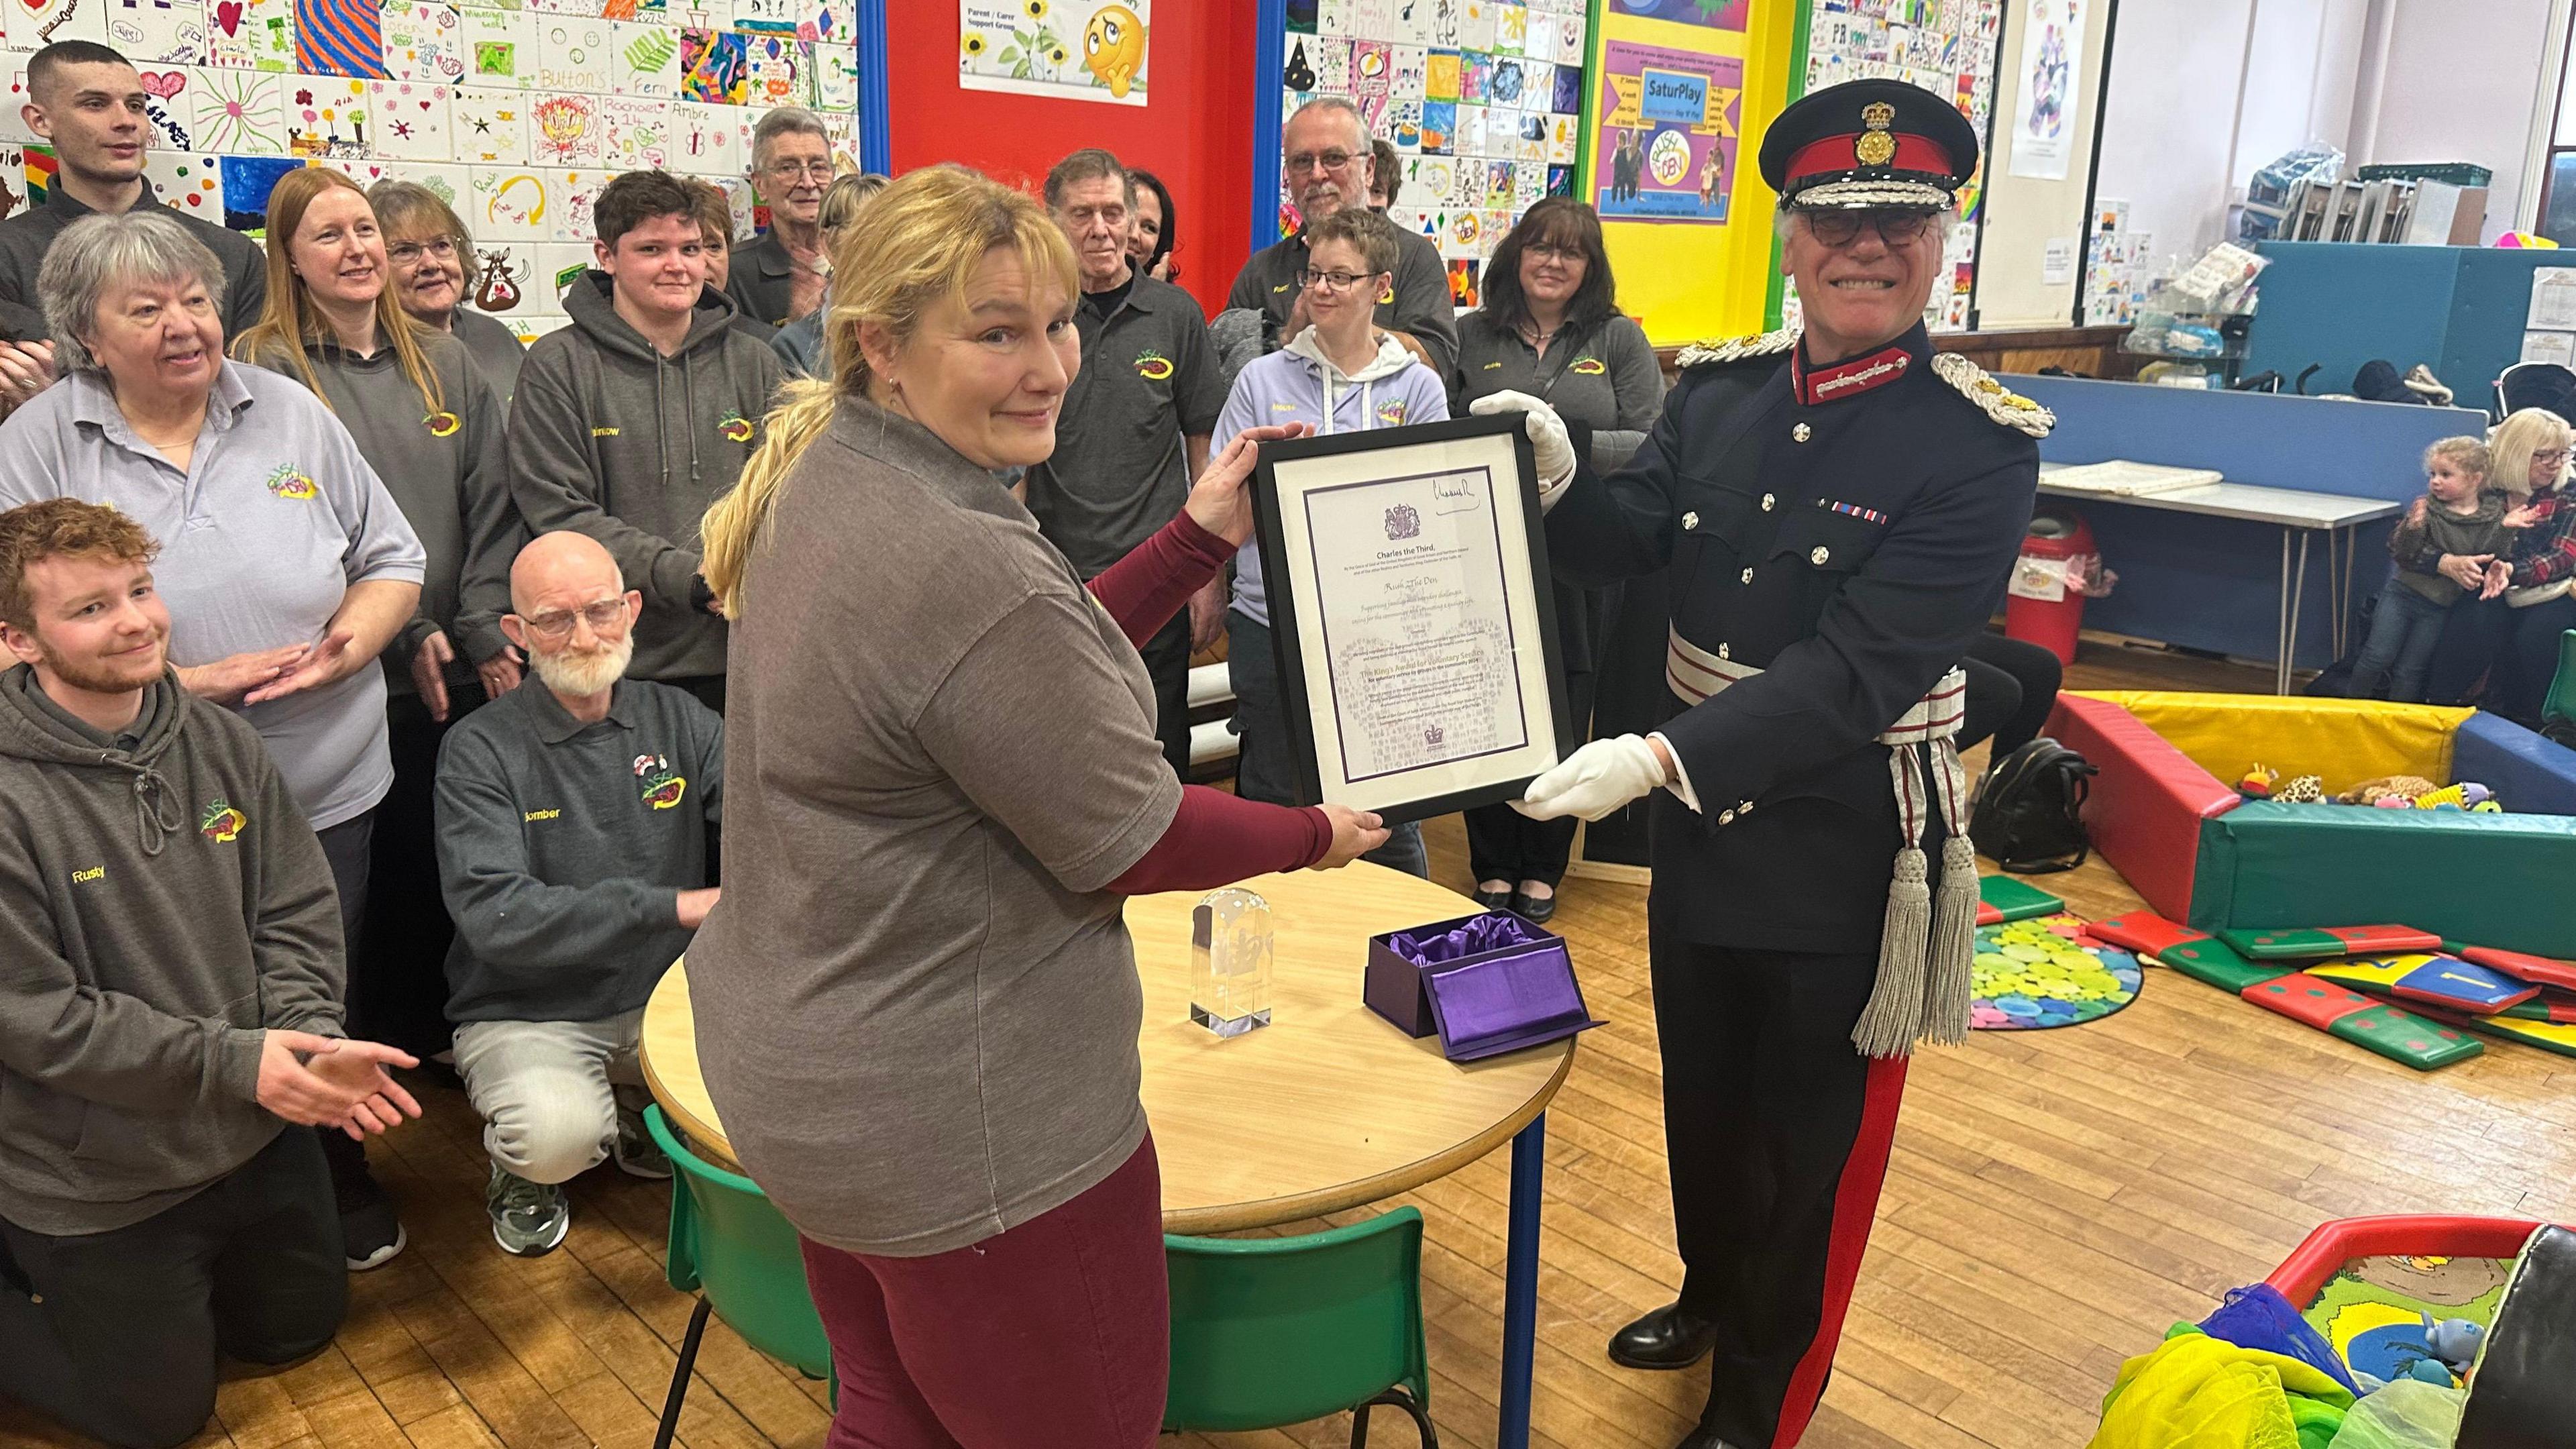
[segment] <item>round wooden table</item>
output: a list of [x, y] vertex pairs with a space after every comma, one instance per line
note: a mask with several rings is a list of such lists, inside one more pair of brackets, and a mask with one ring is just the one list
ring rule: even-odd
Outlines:
[[[1210, 1233], [1290, 1222], [1379, 1200], [1457, 1170], [1509, 1141], [1513, 1144], [1499, 1446], [1526, 1445], [1534, 1328], [1545, 1107], [1571, 1068], [1573, 1040], [1462, 1065], [1446, 1061], [1435, 1037], [1412, 1040], [1363, 1005], [1361, 987], [1369, 936], [1473, 913], [1473, 900], [1403, 873], [1361, 861], [1337, 872], [1294, 872], [1245, 882], [1272, 906], [1275, 933], [1271, 1026], [1221, 1040], [1190, 1021], [1191, 910], [1203, 892], [1135, 897], [1125, 911], [1143, 985], [1142, 1094], [1159, 1158], [1167, 1232]], [[734, 1165], [722, 1122], [699, 1071], [684, 960], [666, 973], [647, 1006], [639, 1057], [650, 1091], [677, 1128], [712, 1159]]]

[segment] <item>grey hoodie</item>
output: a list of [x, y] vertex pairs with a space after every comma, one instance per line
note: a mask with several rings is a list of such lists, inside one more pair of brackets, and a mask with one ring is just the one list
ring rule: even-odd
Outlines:
[[630, 675], [648, 680], [712, 676], [725, 671], [725, 627], [695, 588], [700, 566], [700, 520], [707, 507], [734, 484], [756, 441], [759, 422], [785, 373], [769, 347], [733, 327], [734, 307], [719, 291], [705, 290], [679, 354], [666, 359], [613, 309], [610, 277], [594, 269], [572, 284], [564, 299], [571, 324], [532, 344], [513, 398], [508, 436], [514, 496], [531, 533], [573, 528], [600, 541], [616, 559], [628, 586], [645, 595]]
[[24, 664], [0, 675], [0, 1057], [0, 1216], [29, 1231], [62, 1236], [115, 1230], [162, 1212], [234, 1169], [268, 1144], [284, 1124], [255, 1102], [264, 1028], [341, 1036], [342, 940], [333, 882], [321, 849], [252, 727], [233, 712], [196, 703], [167, 672], [148, 694], [129, 750], [52, 708]]

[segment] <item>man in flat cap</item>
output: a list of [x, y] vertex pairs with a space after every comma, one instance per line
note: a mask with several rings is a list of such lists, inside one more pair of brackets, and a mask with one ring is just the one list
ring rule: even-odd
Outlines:
[[1634, 461], [1605, 478], [1578, 464], [1590, 451], [1537, 399], [1498, 394], [1474, 410], [1523, 409], [1544, 483], [1552, 564], [1588, 584], [1671, 569], [1667, 675], [1675, 712], [1659, 731], [1591, 742], [1530, 786], [1523, 811], [1597, 819], [1652, 793], [1650, 938], [1676, 1232], [1686, 1272], [1679, 1299], [1618, 1331], [1609, 1356], [1629, 1368], [1679, 1370], [1713, 1357], [1709, 1402], [1683, 1449], [1772, 1449], [1797, 1443], [1821, 1396], [1885, 1171], [1908, 1055], [1917, 1042], [1965, 1039], [1978, 874], [1965, 833], [1966, 781], [1954, 746], [1965, 688], [1957, 663], [1999, 603], [2036, 494], [2037, 450], [2051, 418], [1959, 357], [1935, 355], [1922, 323], [1960, 188], [1976, 170], [1978, 144], [1966, 120], [1932, 92], [1873, 79], [1825, 88], [1790, 106], [1767, 131], [1760, 158], [1805, 327], [1684, 350], [1682, 378]]

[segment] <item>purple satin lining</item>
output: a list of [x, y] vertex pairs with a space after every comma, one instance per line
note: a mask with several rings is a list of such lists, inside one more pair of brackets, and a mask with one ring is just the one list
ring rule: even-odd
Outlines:
[[1517, 917], [1500, 912], [1475, 917], [1464, 924], [1446, 931], [1397, 933], [1389, 943], [1396, 952], [1412, 961], [1426, 965], [1458, 960], [1490, 951], [1549, 940], [1548, 934]]

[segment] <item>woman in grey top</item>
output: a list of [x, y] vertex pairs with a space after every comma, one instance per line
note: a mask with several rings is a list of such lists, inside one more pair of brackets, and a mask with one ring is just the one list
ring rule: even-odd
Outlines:
[[506, 324], [466, 304], [467, 290], [476, 259], [472, 239], [463, 222], [437, 193], [418, 183], [390, 179], [377, 182], [367, 193], [383, 232], [395, 296], [404, 311], [430, 331], [451, 334], [461, 343], [506, 414], [525, 353], [525, 346]]
[[418, 609], [384, 656], [394, 785], [375, 815], [371, 896], [362, 939], [352, 942], [349, 1010], [372, 1036], [425, 1057], [448, 1048], [444, 962], [453, 931], [443, 905], [433, 838], [432, 788], [439, 748], [450, 723], [520, 682], [522, 661], [498, 624], [510, 607], [508, 571], [525, 533], [510, 495], [500, 404], [456, 338], [427, 329], [398, 305], [385, 241], [369, 199], [348, 177], [329, 168], [308, 168], [283, 177], [271, 192], [267, 220], [269, 288], [261, 320], [231, 344], [234, 356], [305, 383], [345, 426], [422, 541], [427, 568]]
[[[202, 699], [239, 709], [261, 735], [305, 817], [318, 833], [335, 880], [346, 940], [363, 918], [373, 811], [392, 785], [384, 680], [375, 659], [416, 613], [424, 571], [423, 547], [390, 494], [332, 413], [300, 384], [222, 359], [221, 264], [172, 216], [140, 211], [76, 220], [49, 250], [38, 281], [66, 380], [38, 395], [0, 427], [0, 509], [63, 495], [115, 506], [164, 543], [155, 576], [173, 618], [169, 652], [183, 686]], [[363, 1153], [334, 1159], [351, 1267], [372, 1267], [400, 1251], [400, 1231], [382, 1200], [366, 1201]], [[210, 821], [223, 814], [225, 801], [191, 802]]]
[[[1538, 397], [1552, 406], [1604, 474], [1634, 453], [1661, 406], [1662, 378], [1654, 352], [1638, 323], [1616, 310], [1614, 283], [1598, 219], [1590, 205], [1553, 197], [1534, 206], [1499, 244], [1484, 274], [1483, 306], [1461, 319], [1458, 361], [1449, 380], [1451, 415], [1463, 417], [1474, 400], [1507, 391]], [[1476, 898], [1489, 907], [1508, 905], [1531, 920], [1546, 921], [1555, 911], [1555, 889], [1567, 867], [1574, 830], [1572, 819], [1533, 821], [1502, 804], [1465, 811]], [[1555, 592], [1567, 681], [1578, 731], [1589, 729], [1597, 658], [1619, 591], [1582, 589], [1559, 581]]]

